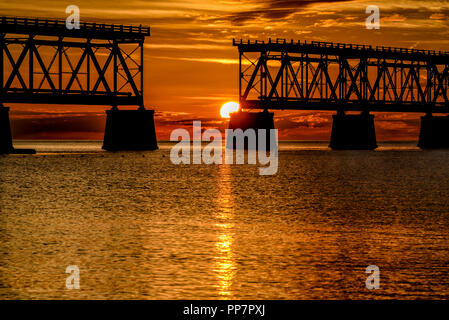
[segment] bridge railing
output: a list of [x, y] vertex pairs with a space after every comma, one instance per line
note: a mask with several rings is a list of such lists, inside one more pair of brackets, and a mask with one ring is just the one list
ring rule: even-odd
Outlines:
[[337, 43], [331, 42], [315, 41], [307, 42], [306, 40], [302, 42], [298, 40], [298, 41], [282, 39], [277, 38], [275, 41], [269, 38], [267, 42], [263, 40], [251, 40], [243, 41], [241, 38], [239, 42], [233, 39], [233, 46], [242, 45], [265, 45], [276, 44], [293, 45], [314, 47], [323, 48], [345, 49], [360, 50], [369, 50], [377, 52], [402, 53], [411, 54], [419, 54], [437, 56], [449, 56], [449, 52], [445, 51], [428, 50], [405, 48], [401, 48], [385, 46], [377, 46], [374, 48], [370, 45], [353, 44], [345, 43]]
[[[0, 26], [17, 27], [30, 27], [52, 29], [66, 29], [66, 20], [46, 19], [33, 18], [11, 17], [4, 16], [0, 18]], [[125, 33], [129, 34], [142, 35], [150, 35], [150, 27], [140, 25], [138, 26], [127, 25], [105, 24], [92, 23], [84, 22], [80, 22], [80, 29], [88, 31], [97, 32], [95, 31], [104, 32]]]

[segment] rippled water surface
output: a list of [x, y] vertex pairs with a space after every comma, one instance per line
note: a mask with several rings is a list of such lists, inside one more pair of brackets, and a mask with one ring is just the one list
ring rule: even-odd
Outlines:
[[[449, 151], [421, 151], [409, 143], [382, 144], [378, 151], [329, 151], [325, 143], [284, 142], [280, 145], [278, 173], [274, 176], [259, 176], [257, 165], [173, 165], [169, 160], [170, 147], [169, 143], [160, 143], [160, 150], [149, 152], [125, 152], [109, 153], [101, 151], [101, 142], [63, 142], [21, 141], [15, 147], [35, 147], [38, 154], [0, 156], [0, 298], [115, 299], [379, 299], [449, 298]], [[365, 286], [367, 265], [377, 265], [380, 269], [380, 290], [368, 290]], [[66, 270], [70, 264], [80, 268], [80, 290], [66, 290]]]

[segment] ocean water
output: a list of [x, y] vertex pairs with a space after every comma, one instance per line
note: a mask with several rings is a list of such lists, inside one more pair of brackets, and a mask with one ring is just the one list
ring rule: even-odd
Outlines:
[[[145, 152], [103, 152], [101, 142], [15, 141], [17, 148], [35, 147], [38, 154], [0, 156], [0, 299], [386, 299], [449, 299], [449, 150], [422, 151], [415, 147], [416, 143], [382, 143], [377, 151], [330, 151], [324, 142], [280, 142], [279, 169], [275, 176], [259, 176], [257, 165], [173, 165], [169, 158], [171, 143], [160, 142], [160, 150]], [[380, 289], [366, 289], [366, 267], [374, 264], [380, 269]], [[65, 269], [70, 265], [78, 266], [80, 289], [67, 290]]]

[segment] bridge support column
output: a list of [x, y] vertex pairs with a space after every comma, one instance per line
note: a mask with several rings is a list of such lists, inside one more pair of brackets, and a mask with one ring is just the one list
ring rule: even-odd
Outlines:
[[[274, 128], [274, 121], [273, 119], [274, 113], [266, 111], [260, 112], [248, 112], [240, 111], [232, 113], [230, 115], [229, 129], [234, 129], [232, 130], [242, 129], [244, 133], [247, 129], [254, 129], [256, 134], [256, 150], [258, 147], [259, 136], [258, 133], [258, 129], [266, 129], [266, 150], [273, 148], [277, 148], [277, 143], [275, 135], [269, 130]], [[230, 149], [242, 149], [242, 146], [237, 145], [236, 138], [231, 139], [228, 135], [226, 143], [226, 147]], [[243, 148], [247, 151], [248, 147], [247, 139], [245, 139]], [[273, 146], [269, 145], [271, 141], [274, 141]]]
[[120, 110], [115, 107], [106, 111], [107, 116], [105, 132], [104, 136], [103, 149], [110, 151], [142, 150], [154, 150], [158, 149], [154, 122], [154, 110], [147, 110], [141, 107], [137, 110]]
[[9, 116], [9, 108], [5, 107], [0, 103], [0, 154], [6, 154], [13, 153], [14, 149], [13, 147], [12, 140], [10, 125]]
[[425, 149], [430, 149], [449, 148], [449, 116], [439, 116], [427, 115], [422, 117], [421, 118], [421, 126], [418, 147]]
[[340, 112], [333, 116], [333, 123], [329, 148], [339, 150], [372, 150], [377, 148], [375, 129], [374, 124], [374, 115], [370, 115], [369, 113], [364, 113], [357, 115], [348, 115]]

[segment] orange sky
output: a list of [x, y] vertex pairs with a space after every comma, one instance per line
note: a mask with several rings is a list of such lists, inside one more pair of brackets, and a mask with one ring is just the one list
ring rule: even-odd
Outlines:
[[[66, 19], [65, 8], [73, 4], [79, 5], [82, 21], [106, 23], [150, 25], [152, 35], [147, 39], [144, 50], [145, 60], [144, 91], [145, 105], [156, 110], [156, 122], [158, 139], [168, 139], [171, 129], [191, 125], [191, 120], [202, 120], [204, 125], [223, 128], [227, 125], [220, 117], [219, 110], [222, 104], [228, 101], [238, 101], [238, 51], [232, 44], [232, 38], [256, 39], [279, 38], [356, 43], [449, 51], [449, 3], [445, 1], [417, 1], [413, 0], [391, 1], [351, 1], [245, 0], [241, 1], [185, 0], [167, 0], [145, 1], [141, 0], [117, 1], [106, 0], [90, 1], [9, 0], [0, 2], [0, 15], [8, 15]], [[14, 138], [45, 138], [102, 139], [105, 119], [104, 106], [67, 106], [9, 105], [11, 109], [12, 126]], [[281, 139], [329, 139], [332, 113], [285, 111], [276, 113], [276, 125]], [[419, 131], [419, 115], [401, 114], [376, 114], [376, 129], [379, 140], [416, 139]], [[381, 30], [366, 30], [365, 25], [367, 5], [378, 5], [381, 11]]]

